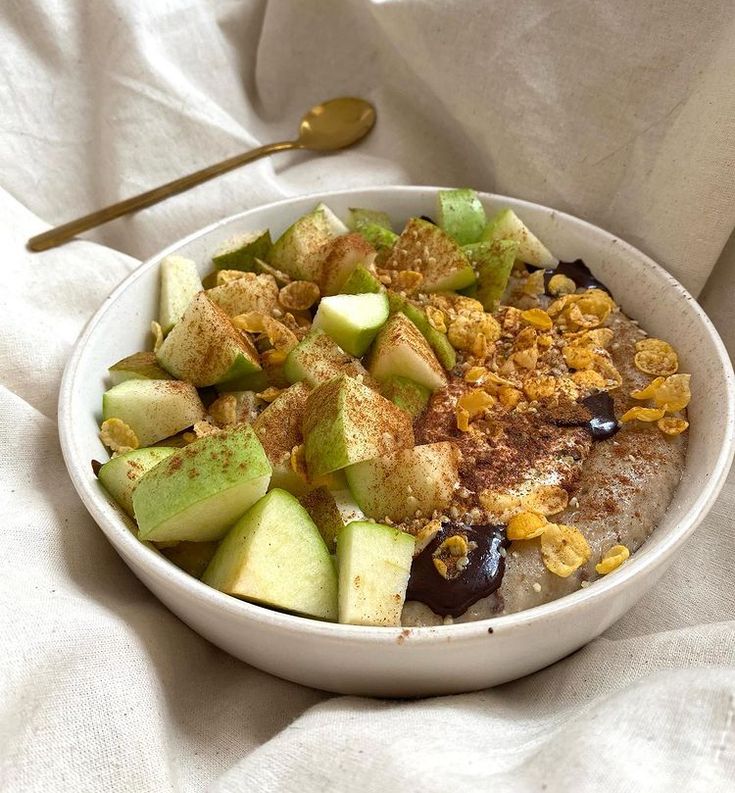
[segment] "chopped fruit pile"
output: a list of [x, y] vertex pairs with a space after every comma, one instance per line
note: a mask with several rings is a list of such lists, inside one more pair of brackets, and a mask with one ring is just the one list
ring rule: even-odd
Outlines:
[[213, 272], [202, 280], [200, 265], [178, 255], [161, 262], [160, 311], [152, 326], [153, 350], [136, 352], [109, 367], [111, 386], [104, 394], [100, 436], [112, 459], [92, 465], [102, 484], [136, 525], [140, 540], [156, 544], [174, 563], [224, 593], [295, 614], [361, 625], [400, 626], [405, 598], [424, 602], [437, 614], [452, 618], [501, 587], [508, 546], [532, 548], [550, 575], [563, 579], [584, 571], [583, 581], [612, 572], [629, 557], [629, 548], [617, 543], [595, 556], [582, 530], [567, 523], [578, 467], [594, 441], [609, 438], [630, 422], [654, 423], [667, 439], [686, 431], [691, 377], [680, 373], [677, 352], [664, 340], [641, 337], [630, 353], [632, 368], [655, 378], [626, 396], [620, 393], [624, 379], [614, 361], [618, 306], [582, 261], [560, 263], [512, 210], [505, 208], [489, 219], [474, 190], [440, 191], [435, 223], [424, 216], [410, 218], [399, 234], [384, 211], [351, 208], [346, 224], [322, 203], [273, 241], [269, 230], [252, 231], [227, 241], [212, 255]]

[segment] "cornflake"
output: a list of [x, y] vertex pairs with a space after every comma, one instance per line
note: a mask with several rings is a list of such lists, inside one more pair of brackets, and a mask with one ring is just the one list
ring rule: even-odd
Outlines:
[[636, 346], [636, 353], [634, 357], [635, 367], [648, 374], [660, 376], [672, 375], [677, 372], [679, 364], [677, 354], [668, 342], [653, 338], [648, 338], [637, 341]]
[[523, 398], [523, 395], [521, 391], [512, 387], [503, 386], [498, 389], [498, 398], [502, 406], [510, 410], [514, 409], [519, 404]]
[[320, 291], [318, 286], [315, 282], [299, 280], [301, 281], [294, 281], [282, 287], [279, 293], [279, 302], [286, 310], [304, 310], [308, 309], [316, 303], [320, 296]]
[[537, 329], [544, 331], [548, 331], [552, 329], [553, 325], [553, 321], [547, 312], [540, 308], [532, 308], [521, 312], [521, 319], [528, 324]]
[[550, 398], [554, 396], [558, 388], [557, 379], [552, 376], [542, 375], [527, 379], [523, 385], [523, 389], [527, 398], [531, 401], [537, 401]]
[[527, 510], [546, 516], [554, 515], [564, 510], [568, 504], [568, 495], [565, 489], [557, 485], [540, 485], [528, 494], [521, 498], [521, 504]]
[[544, 270], [536, 270], [529, 274], [522, 286], [522, 292], [533, 297], [536, 297], [544, 293], [545, 289], [544, 284]]
[[456, 425], [459, 430], [463, 432], [469, 431], [469, 422], [470, 416], [468, 411], [464, 408], [458, 406], [456, 410]]
[[665, 377], [657, 377], [648, 384], [645, 388], [633, 391], [629, 395], [636, 400], [648, 400], [653, 398], [656, 392], [665, 381]]
[[582, 371], [575, 371], [570, 376], [573, 382], [580, 388], [586, 391], [594, 391], [605, 390], [606, 386], [606, 380], [599, 372], [592, 370], [586, 370]]
[[444, 312], [434, 306], [430, 305], [426, 307], [425, 312], [430, 325], [436, 330], [444, 334], [447, 334], [447, 326]]
[[541, 553], [544, 564], [551, 573], [563, 578], [567, 577], [590, 559], [591, 550], [584, 536], [577, 528], [562, 524], [549, 523], [541, 536]]
[[423, 274], [419, 272], [410, 270], [404, 270], [393, 274], [391, 286], [399, 291], [410, 292], [417, 290], [423, 281]]
[[519, 513], [512, 517], [508, 523], [507, 528], [506, 535], [508, 539], [516, 541], [532, 539], [541, 536], [544, 532], [549, 524], [548, 520], [544, 516], [530, 511]]
[[469, 383], [482, 383], [488, 372], [487, 368], [480, 366], [473, 366], [468, 369], [464, 376], [464, 380]]
[[105, 446], [118, 455], [139, 448], [139, 441], [133, 429], [119, 418], [109, 418], [102, 423], [99, 434], [100, 439]]
[[625, 545], [614, 545], [603, 555], [601, 560], [595, 567], [596, 572], [601, 575], [606, 575], [619, 567], [630, 557], [630, 551]]
[[487, 489], [480, 492], [478, 496], [481, 505], [486, 511], [495, 515], [503, 522], [507, 521], [512, 515], [520, 509], [520, 498], [514, 495], [500, 491]]
[[687, 374], [675, 374], [666, 378], [655, 391], [653, 398], [656, 405], [660, 407], [667, 405], [667, 412], [674, 412], [682, 410], [687, 407], [691, 399], [690, 383], [691, 375]]
[[273, 401], [282, 393], [281, 389], [271, 386], [263, 391], [256, 394], [257, 397], [269, 403]]
[[666, 412], [665, 407], [661, 408], [648, 408], [635, 406], [631, 408], [621, 416], [620, 421], [624, 423], [635, 420], [646, 422], [655, 422], [662, 418]]
[[209, 407], [209, 414], [217, 426], [221, 428], [233, 425], [237, 422], [237, 397], [233, 394], [223, 394], [216, 399]]
[[216, 426], [205, 420], [200, 421], [195, 423], [192, 428], [196, 440], [211, 435], [218, 434], [221, 430]]
[[441, 528], [441, 520], [435, 519], [424, 525], [418, 532], [415, 537], [414, 557], [419, 554], [431, 543]]
[[660, 431], [669, 436], [676, 436], [682, 433], [687, 429], [689, 425], [688, 421], [678, 417], [666, 416], [668, 417], [663, 417], [657, 421], [657, 426]]
[[576, 290], [576, 285], [574, 281], [566, 275], [561, 274], [557, 274], [552, 276], [549, 280], [547, 288], [548, 292], [553, 296], [559, 296], [573, 294]]
[[161, 325], [157, 322], [153, 321], [150, 326], [151, 332], [154, 338], [153, 351], [157, 353], [164, 341], [164, 336]]
[[464, 409], [468, 414], [468, 420], [470, 420], [483, 412], [494, 404], [495, 400], [492, 396], [485, 391], [480, 389], [475, 389], [462, 395], [459, 399], [457, 404], [460, 409]]

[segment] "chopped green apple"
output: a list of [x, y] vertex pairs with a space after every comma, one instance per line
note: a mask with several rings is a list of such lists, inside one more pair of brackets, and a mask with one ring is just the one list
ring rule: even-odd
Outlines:
[[350, 274], [344, 283], [341, 290], [343, 294], [353, 294], [380, 293], [385, 291], [384, 287], [372, 272], [362, 265], [358, 265]]
[[157, 352], [157, 358], [161, 366], [176, 377], [199, 387], [212, 385], [233, 380], [261, 369], [257, 351], [246, 335], [234, 327], [226, 313], [203, 292], [199, 292], [192, 300], [181, 319], [173, 329]]
[[310, 478], [314, 478], [366, 459], [371, 459], [401, 448], [411, 448], [414, 443], [412, 423], [409, 415], [367, 386], [348, 376], [342, 375], [314, 389], [308, 396], [303, 419], [304, 449]]
[[198, 542], [219, 540], [236, 520], [266, 493], [271, 475], [271, 465], [251, 425], [241, 425], [229, 430], [205, 436], [176, 451], [141, 478], [133, 494], [134, 512], [141, 540], [160, 542], [179, 540]]
[[321, 202], [316, 206], [315, 211], [319, 211], [323, 213], [326, 219], [330, 231], [333, 236], [337, 236], [349, 233], [349, 227], [337, 216], [329, 206], [322, 202]]
[[475, 279], [474, 272], [469, 261], [456, 241], [434, 224], [419, 218], [410, 218], [383, 267], [389, 270], [410, 270], [420, 272], [424, 278], [419, 289], [425, 292], [456, 290], [470, 285]]
[[132, 354], [109, 367], [110, 380], [114, 386], [131, 379], [143, 379], [160, 380], [171, 379], [170, 375], [158, 365], [155, 353], [146, 351]]
[[496, 240], [491, 242], [482, 242], [468, 245], [465, 249], [478, 274], [477, 287], [474, 297], [482, 303], [486, 311], [494, 311], [497, 307], [500, 300], [507, 286], [511, 271], [519, 251], [519, 243], [513, 240]]
[[374, 293], [353, 295], [343, 294], [325, 297], [320, 302], [313, 324], [314, 328], [322, 329], [346, 352], [357, 357], [364, 355], [381, 327], [385, 324], [389, 314], [388, 298], [384, 294]]
[[251, 311], [256, 311], [270, 315], [273, 309], [278, 308], [278, 297], [279, 291], [275, 279], [269, 275], [249, 273], [245, 276], [225, 283], [207, 290], [206, 295], [230, 317]]
[[295, 497], [284, 490], [275, 489], [259, 500], [232, 528], [222, 542], [202, 578], [205, 583], [225, 593], [261, 604], [324, 620], [335, 620], [337, 615], [337, 577], [329, 552], [315, 524]]
[[381, 393], [387, 398], [414, 418], [424, 412], [432, 393], [430, 389], [406, 377], [394, 375], [385, 379], [381, 384]]
[[159, 316], [159, 321], [164, 334], [168, 334], [184, 313], [191, 300], [203, 287], [195, 262], [187, 258], [175, 255], [171, 255], [165, 258], [160, 264], [161, 282]]
[[343, 285], [355, 268], [359, 266], [371, 267], [376, 255], [375, 248], [360, 234], [352, 233], [334, 238], [324, 246], [321, 270], [320, 286], [322, 294], [329, 295], [341, 294]]
[[318, 208], [301, 217], [278, 238], [271, 249], [269, 264], [295, 279], [315, 281], [319, 284], [324, 256], [324, 247], [335, 235], [325, 212]]
[[378, 334], [371, 351], [368, 370], [377, 381], [382, 381], [397, 375], [407, 377], [433, 391], [443, 388], [447, 383], [447, 378], [431, 347], [415, 325], [400, 311], [393, 315]]
[[413, 517], [419, 511], [425, 517], [430, 517], [435, 510], [444, 510], [449, 507], [454, 492], [459, 482], [458, 466], [459, 456], [457, 448], [451, 442], [439, 442], [401, 450], [388, 455], [358, 463], [347, 468], [345, 472], [349, 487], [358, 505], [368, 516], [380, 520], [388, 519], [397, 522]]
[[196, 389], [191, 384], [174, 380], [152, 380], [132, 379], [115, 386], [103, 394], [103, 420], [118, 418], [132, 428], [141, 447], [146, 447], [175, 434], [189, 427], [206, 417], [206, 411]]
[[162, 554], [178, 567], [197, 579], [201, 578], [218, 547], [218, 542], [186, 542], [178, 542], [171, 546], [161, 550]]
[[447, 336], [434, 328], [430, 323], [423, 309], [411, 302], [405, 297], [389, 290], [388, 295], [391, 314], [402, 312], [413, 322], [427, 341], [445, 370], [450, 371], [456, 364], [456, 352], [448, 340]]
[[117, 503], [129, 516], [133, 517], [132, 494], [139, 480], [145, 473], [174, 452], [174, 448], [160, 447], [138, 449], [116, 456], [102, 465], [97, 475], [100, 482]]
[[267, 260], [272, 246], [270, 231], [266, 229], [237, 235], [228, 240], [219, 247], [212, 257], [212, 262], [218, 270], [225, 269], [247, 271], [253, 271], [256, 259]]
[[528, 228], [512, 209], [504, 209], [491, 218], [481, 236], [481, 241], [510, 240], [517, 242], [519, 246], [517, 256], [521, 261], [540, 267], [555, 267], [558, 261], [533, 233]]
[[484, 208], [475, 191], [471, 189], [460, 189], [440, 191], [437, 196], [437, 209], [438, 225], [458, 243], [462, 245], [477, 242], [480, 238], [487, 223], [487, 219]]
[[337, 562], [339, 574], [339, 622], [348, 624], [386, 626], [400, 626], [403, 606], [410, 574], [415, 543], [413, 536], [391, 527], [369, 522], [358, 521], [349, 524], [339, 533], [337, 541]]
[[388, 230], [392, 230], [392, 225], [390, 217], [388, 213], [378, 210], [359, 208], [349, 208], [348, 215], [347, 225], [350, 230], [357, 231], [366, 224], [376, 225]]
[[332, 338], [319, 329], [312, 329], [302, 341], [289, 353], [284, 366], [285, 375], [289, 382], [294, 383], [304, 381], [309, 385], [314, 387], [326, 382], [341, 374], [346, 374], [356, 378], [362, 377], [364, 382], [370, 381], [369, 374], [359, 361], [342, 350]]
[[284, 391], [262, 411], [253, 424], [253, 428], [261, 443], [273, 470], [270, 488], [282, 488], [297, 494], [305, 492], [308, 488], [308, 484], [304, 478], [294, 470], [291, 464], [291, 453], [293, 448], [301, 444], [303, 439], [301, 427], [302, 419], [310, 389], [306, 383], [300, 381]]

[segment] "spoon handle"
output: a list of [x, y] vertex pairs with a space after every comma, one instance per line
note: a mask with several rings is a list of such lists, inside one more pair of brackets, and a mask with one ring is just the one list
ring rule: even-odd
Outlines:
[[237, 155], [138, 195], [113, 204], [35, 236], [28, 241], [27, 246], [31, 251], [42, 251], [60, 245], [82, 232], [98, 226], [121, 216], [152, 205], [166, 198], [184, 191], [240, 166], [273, 153], [303, 147], [299, 141], [288, 141], [265, 145], [245, 153]]

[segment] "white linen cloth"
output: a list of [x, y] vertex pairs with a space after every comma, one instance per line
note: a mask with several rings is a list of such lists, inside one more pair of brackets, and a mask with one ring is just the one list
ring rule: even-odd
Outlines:
[[[735, 778], [735, 602], [733, 586], [735, 484], [732, 477], [718, 503], [659, 586], [606, 634], [563, 662], [530, 677], [483, 693], [412, 702], [391, 702], [332, 696], [279, 680], [238, 662], [196, 636], [152, 597], [121, 562], [79, 502], [66, 475], [58, 446], [55, 413], [59, 378], [75, 337], [108, 292], [145, 257], [188, 232], [231, 213], [288, 195], [367, 184], [404, 183], [466, 185], [544, 202], [604, 226], [653, 256], [704, 299], [726, 340], [735, 340], [732, 309], [735, 242], [720, 256], [734, 227], [735, 8], [725, 0], [671, 0], [667, 4], [596, 0], [431, 2], [142, 0], [4, 0], [0, 5], [0, 190], [3, 287], [0, 291], [0, 473], [3, 489], [0, 595], [0, 789], [11, 791], [350, 791], [732, 791]], [[289, 137], [310, 103], [341, 94], [365, 95], [379, 108], [379, 125], [363, 146], [331, 156], [277, 155], [87, 235], [88, 239], [42, 254], [27, 254], [23, 243], [33, 233], [261, 143]]]

